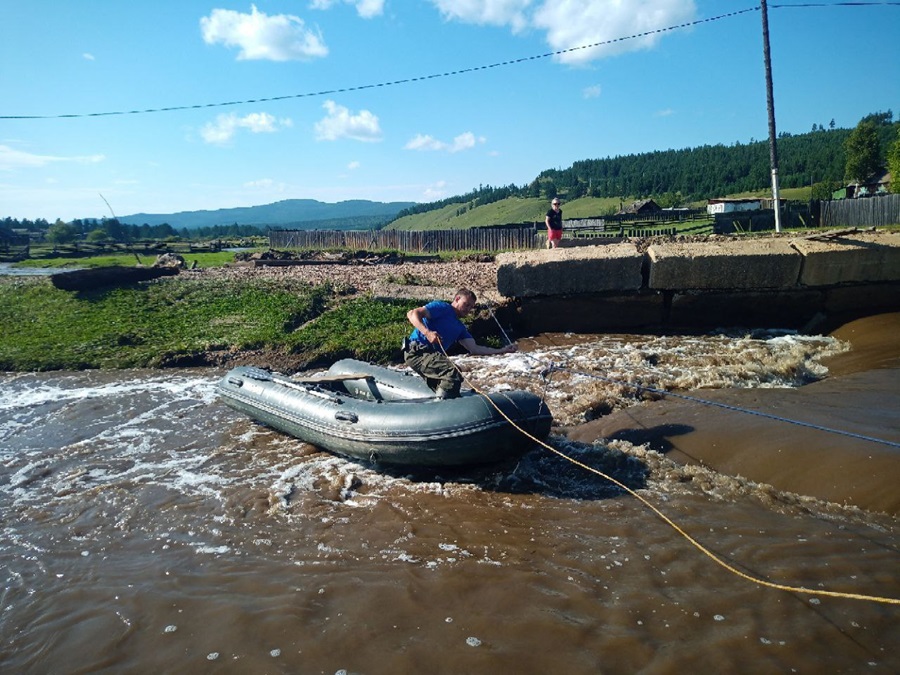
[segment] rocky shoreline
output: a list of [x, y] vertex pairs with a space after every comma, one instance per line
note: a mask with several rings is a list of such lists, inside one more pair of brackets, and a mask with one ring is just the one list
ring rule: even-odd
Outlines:
[[340, 292], [351, 294], [370, 294], [376, 297], [436, 299], [450, 299], [457, 288], [466, 287], [476, 292], [481, 301], [499, 302], [501, 298], [497, 291], [497, 264], [492, 260], [464, 260], [449, 262], [404, 262], [401, 258], [400, 262], [378, 263], [356, 263], [315, 261], [314, 265], [300, 261], [296, 264], [273, 266], [257, 266], [250, 262], [240, 262], [225, 266], [181, 271], [178, 276], [183, 279], [210, 279], [247, 280], [262, 279], [292, 283], [301, 282], [315, 285], [330, 283]]

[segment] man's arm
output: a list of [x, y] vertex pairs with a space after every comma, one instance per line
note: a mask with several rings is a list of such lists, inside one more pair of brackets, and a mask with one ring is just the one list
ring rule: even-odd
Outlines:
[[518, 348], [516, 344], [512, 343], [501, 348], [495, 348], [477, 344], [474, 338], [464, 338], [459, 340], [459, 344], [469, 352], [474, 355], [484, 355], [503, 354], [516, 352]]
[[407, 318], [414, 328], [418, 329], [421, 334], [432, 344], [439, 339], [439, 334], [427, 328], [423, 320], [431, 317], [427, 307], [421, 306], [408, 311]]

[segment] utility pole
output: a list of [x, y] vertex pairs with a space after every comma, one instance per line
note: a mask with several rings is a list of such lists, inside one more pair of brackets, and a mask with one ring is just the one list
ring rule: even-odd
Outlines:
[[776, 232], [781, 232], [781, 218], [778, 177], [778, 167], [776, 141], [776, 132], [773, 93], [769, 38], [767, 5], [766, 0], [761, 0], [761, 9], [763, 36], [763, 45], [766, 85], [771, 174], [772, 178], [772, 189]]

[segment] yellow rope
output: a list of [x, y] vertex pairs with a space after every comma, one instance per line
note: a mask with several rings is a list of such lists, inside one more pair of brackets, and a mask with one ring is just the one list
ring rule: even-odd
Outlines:
[[[701, 552], [713, 561], [731, 573], [747, 581], [776, 590], [820, 596], [867, 601], [885, 604], [900, 605], [900, 599], [862, 594], [814, 589], [775, 583], [745, 573], [724, 561], [689, 534], [670, 518], [645, 498], [615, 478], [576, 459], [569, 456], [534, 436], [516, 424], [492, 399], [477, 388], [451, 360], [454, 366], [469, 386], [477, 393], [484, 397], [514, 428], [533, 441], [546, 449], [572, 463], [611, 482], [636, 498]], [[439, 345], [446, 356], [442, 343], [438, 338]]]

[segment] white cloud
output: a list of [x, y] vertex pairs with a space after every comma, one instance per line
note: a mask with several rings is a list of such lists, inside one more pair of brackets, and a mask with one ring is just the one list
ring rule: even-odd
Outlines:
[[83, 53], [82, 56], [85, 60], [94, 61], [95, 59], [94, 55], [90, 53]]
[[352, 171], [355, 170], [359, 169], [361, 167], [361, 163], [358, 161], [352, 161], [347, 165], [347, 169]]
[[448, 190], [448, 184], [444, 181], [439, 181], [426, 187], [422, 193], [422, 202], [428, 202], [437, 201], [446, 197]]
[[482, 25], [510, 26], [515, 33], [526, 27], [528, 22], [525, 12], [532, 3], [532, 0], [431, 0], [446, 20], [455, 20]]
[[293, 125], [292, 120], [288, 118], [278, 119], [267, 113], [252, 113], [240, 118], [234, 114], [219, 114], [214, 121], [208, 123], [201, 128], [200, 133], [204, 141], [210, 144], [216, 144], [220, 145], [228, 143], [240, 129], [245, 129], [253, 133], [273, 133]]
[[105, 160], [105, 156], [99, 154], [95, 155], [67, 157], [47, 155], [40, 155], [19, 151], [4, 145], [0, 145], [0, 170], [13, 170], [23, 168], [40, 168], [51, 164], [71, 162], [86, 164], [92, 164], [101, 162]]
[[200, 25], [203, 38], [207, 44], [221, 43], [228, 47], [240, 47], [238, 60], [270, 60], [275, 61], [306, 60], [327, 55], [328, 51], [320, 32], [307, 29], [303, 20], [296, 16], [284, 14], [270, 16], [257, 10], [256, 5], [251, 5], [251, 13], [247, 14], [225, 9], [213, 9], [209, 16], [201, 18]]
[[477, 137], [471, 132], [465, 132], [455, 137], [452, 143], [441, 141], [429, 135], [418, 134], [404, 145], [404, 149], [422, 151], [444, 151], [450, 153], [454, 153], [473, 148], [478, 144], [482, 144], [486, 142], [486, 138], [482, 137]]
[[661, 117], [665, 117], [673, 115], [675, 112], [673, 109], [669, 108], [665, 109], [664, 109], [657, 111], [654, 116]]
[[[548, 44], [556, 51], [571, 49], [576, 49], [556, 57], [560, 62], [576, 64], [627, 52], [655, 47], [662, 34], [652, 34], [644, 37], [609, 43], [614, 40], [684, 23], [694, 18], [696, 8], [693, 0], [644, 0], [626, 3], [615, 0], [558, 0], [545, 2], [533, 17], [535, 27], [546, 31]], [[589, 49], [577, 49], [582, 46], [597, 43], [608, 43]]]
[[599, 98], [601, 94], [601, 85], [593, 85], [592, 86], [586, 87], [582, 90], [583, 97], [586, 99]]
[[[514, 33], [528, 28], [545, 31], [547, 44], [555, 51], [571, 50], [555, 57], [559, 62], [578, 64], [626, 52], [652, 48], [663, 34], [653, 34], [629, 40], [611, 41], [688, 22], [695, 18], [696, 12], [695, 0], [634, 0], [630, 3], [618, 0], [436, 0], [430, 0], [446, 19], [482, 25], [509, 26]], [[598, 43], [608, 43], [587, 50], [580, 47]]]
[[354, 114], [347, 108], [337, 104], [333, 100], [328, 100], [322, 105], [328, 114], [321, 120], [315, 124], [316, 139], [331, 141], [346, 138], [366, 142], [381, 141], [382, 135], [378, 117], [366, 109]]
[[283, 182], [277, 181], [268, 178], [264, 178], [243, 183], [242, 186], [244, 189], [266, 193], [284, 193], [288, 186]]
[[445, 148], [446, 144], [440, 142], [428, 135], [417, 134], [414, 138], [409, 141], [404, 148], [410, 150], [421, 150], [425, 151], [430, 150], [441, 150]]
[[313, 9], [326, 10], [342, 1], [346, 4], [350, 4], [355, 6], [359, 16], [363, 18], [371, 18], [383, 14], [384, 0], [313, 0], [309, 7]]

